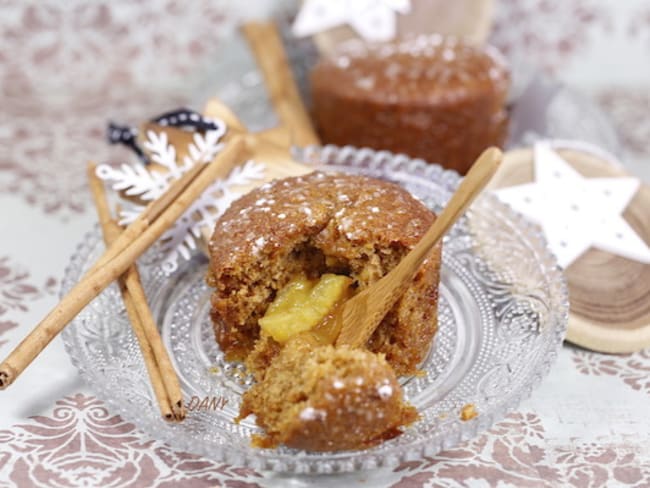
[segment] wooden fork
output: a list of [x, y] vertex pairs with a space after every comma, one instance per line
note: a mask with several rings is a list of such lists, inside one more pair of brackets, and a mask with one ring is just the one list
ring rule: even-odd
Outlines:
[[353, 347], [359, 347], [366, 343], [378, 325], [409, 285], [414, 275], [428, 255], [430, 251], [467, 208], [488, 183], [496, 171], [502, 159], [502, 152], [494, 146], [485, 150], [473, 165], [444, 209], [416, 246], [405, 256], [397, 266], [381, 279], [353, 297], [336, 310], [328, 326], [341, 330], [335, 345], [349, 345]]

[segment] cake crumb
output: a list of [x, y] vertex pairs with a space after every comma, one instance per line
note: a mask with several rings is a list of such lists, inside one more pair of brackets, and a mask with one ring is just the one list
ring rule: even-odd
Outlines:
[[460, 412], [460, 419], [463, 421], [467, 421], [472, 419], [478, 416], [478, 413], [474, 404], [467, 404], [462, 407], [462, 408]]

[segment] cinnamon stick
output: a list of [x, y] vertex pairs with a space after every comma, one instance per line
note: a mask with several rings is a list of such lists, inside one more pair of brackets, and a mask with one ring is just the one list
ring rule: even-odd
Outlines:
[[[83, 277], [80, 281], [11, 353], [0, 366], [0, 389], [4, 389], [12, 383], [16, 378], [69, 322], [94, 298], [107, 286], [125, 272], [132, 263], [148, 249], [183, 213], [216, 179], [225, 177], [232, 168], [241, 161], [240, 157], [244, 149], [242, 137], [234, 137], [227, 145], [189, 184], [140, 235], [136, 237], [112, 258]], [[158, 211], [161, 206], [159, 200], [169, 198], [164, 195], [158, 200], [153, 202], [148, 208]], [[110, 254], [113, 246], [106, 252]]]
[[[158, 330], [157, 325], [150, 310], [138, 270], [134, 263], [123, 276], [125, 288], [132, 297], [135, 310], [139, 317], [145, 338], [150, 346], [159, 369], [166, 392], [176, 421], [183, 421], [186, 415], [179, 379]], [[117, 223], [113, 222], [113, 226], [119, 230]]]
[[[173, 420], [173, 415], [170, 403], [151, 347], [142, 330], [142, 325], [131, 296], [125, 286], [124, 275], [118, 280], [121, 295], [130, 321], [139, 344], [150, 379], [162, 416], [167, 420]], [[89, 163], [87, 171], [89, 184], [96, 208], [105, 243], [108, 248], [121, 233], [121, 230], [113, 225], [115, 223], [111, 217], [102, 182], [95, 175], [96, 165]], [[132, 265], [126, 273], [133, 269]]]
[[[182, 420], [185, 415], [179, 382], [162, 342], [146, 300], [136, 264], [132, 264], [118, 280], [121, 296], [131, 325], [139, 344], [154, 393], [162, 415], [167, 420]], [[96, 165], [89, 162], [87, 170], [89, 185], [97, 211], [105, 243], [107, 247], [118, 238], [122, 231], [120, 227], [111, 217], [103, 183], [99, 179], [96, 174]], [[178, 397], [181, 397], [180, 408], [178, 408]], [[166, 362], [170, 367], [162, 367]]]
[[293, 137], [293, 142], [299, 146], [319, 145], [320, 143], [301, 98], [290, 68], [280, 35], [274, 23], [270, 22], [250, 22], [244, 24], [242, 28], [264, 77], [267, 90], [270, 99], [282, 124], [289, 129]]

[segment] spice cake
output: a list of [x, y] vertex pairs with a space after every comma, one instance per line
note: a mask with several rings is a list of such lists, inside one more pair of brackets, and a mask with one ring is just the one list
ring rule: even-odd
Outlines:
[[483, 150], [492, 145], [501, 146], [504, 142], [507, 130], [506, 98], [510, 80], [508, 71], [500, 55], [492, 48], [479, 48], [454, 38], [432, 35], [392, 43], [368, 45], [358, 41], [346, 43], [333, 55], [321, 59], [311, 71], [311, 87], [315, 125], [324, 143], [383, 149], [416, 157], [465, 173]]
[[[257, 379], [281, 349], [281, 344], [266, 333], [261, 333], [259, 322], [277, 295], [292, 279], [301, 274], [313, 279], [328, 273], [349, 276], [358, 290], [362, 290], [391, 270], [417, 242], [430, 226], [436, 216], [399, 185], [363, 176], [315, 172], [308, 175], [274, 181], [252, 191], [233, 203], [217, 223], [210, 244], [210, 268], [207, 281], [215, 289], [211, 298], [211, 314], [217, 341], [228, 360], [243, 360]], [[430, 347], [437, 325], [437, 300], [441, 248], [437, 246], [420, 269], [404, 294], [380, 324], [367, 343], [368, 351], [382, 353], [397, 375], [413, 374]]]
[[399, 428], [416, 420], [416, 410], [405, 402], [396, 375], [414, 373], [427, 352], [436, 331], [440, 246], [433, 250], [401, 298], [376, 329], [364, 348], [334, 347], [326, 325], [328, 315], [354, 292], [365, 288], [389, 272], [418, 241], [434, 221], [435, 215], [399, 185], [363, 176], [317, 173], [270, 182], [235, 201], [218, 222], [210, 243], [209, 284], [215, 288], [210, 303], [216, 338], [227, 359], [244, 360], [257, 381], [243, 396], [239, 419], [255, 413], [257, 423], [267, 434], [253, 438], [255, 446], [272, 447], [281, 444], [297, 448], [322, 451], [365, 448], [401, 433]]

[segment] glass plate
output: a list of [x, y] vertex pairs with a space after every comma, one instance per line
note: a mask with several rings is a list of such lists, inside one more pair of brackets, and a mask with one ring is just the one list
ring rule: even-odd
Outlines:
[[[250, 435], [258, 430], [250, 418], [237, 425], [231, 421], [237, 412], [243, 390], [252, 382], [241, 364], [225, 362], [214, 338], [208, 313], [210, 291], [204, 281], [207, 259], [199, 254], [181, 266], [176, 275], [167, 278], [156, 263], [160, 253], [155, 246], [139, 261], [142, 277], [155, 318], [181, 379], [185, 400], [193, 406], [204, 400], [203, 408], [191, 410], [183, 424], [168, 424], [160, 418], [139, 349], [126, 317], [116, 285], [111, 285], [70, 324], [63, 334], [66, 349], [85, 380], [110, 409], [154, 437], [176, 448], [234, 464], [282, 472], [307, 473], [343, 472], [387, 466], [424, 455], [431, 456], [485, 430], [528, 395], [550, 369], [564, 338], [568, 314], [567, 288], [562, 276], [538, 229], [489, 195], [478, 200], [467, 215], [446, 235], [442, 263], [439, 308], [439, 330], [431, 350], [422, 365], [423, 375], [402, 378], [406, 397], [420, 411], [421, 419], [407, 429], [404, 434], [369, 450], [332, 453], [309, 453], [286, 448], [262, 449], [250, 447]], [[441, 210], [460, 180], [457, 174], [434, 165], [385, 152], [328, 146], [298, 151], [297, 158], [324, 170], [365, 174], [398, 182], [435, 211]], [[66, 271], [61, 293], [67, 292], [104, 249], [97, 228], [85, 236]], [[466, 422], [458, 418], [461, 407], [473, 403], [479, 416]]]

